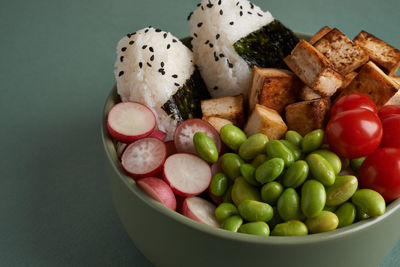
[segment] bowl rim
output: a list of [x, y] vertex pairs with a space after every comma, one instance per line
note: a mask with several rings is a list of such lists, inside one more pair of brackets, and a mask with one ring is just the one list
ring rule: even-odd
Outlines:
[[[120, 101], [117, 92], [116, 84], [114, 85], [105, 102], [102, 114], [101, 131], [101, 135], [102, 141], [107, 158], [112, 168], [118, 177], [133, 194], [144, 202], [149, 208], [162, 214], [177, 222], [181, 223], [187, 227], [195, 229], [205, 234], [212, 235], [224, 239], [246, 243], [270, 245], [294, 245], [322, 243], [330, 241], [334, 239], [339, 239], [364, 232], [370, 227], [382, 222], [400, 209], [400, 197], [388, 205], [385, 212], [382, 216], [367, 219], [333, 231], [303, 236], [290, 236], [286, 237], [278, 236], [272, 236], [264, 237], [252, 235], [234, 233], [223, 229], [203, 224], [193, 220], [175, 211], [168, 208], [152, 198], [142, 191], [136, 184], [135, 180], [128, 176], [123, 170], [120, 164], [115, 147], [115, 143], [109, 134], [107, 128], [107, 115], [112, 106], [116, 103]], [[300, 38], [308, 39], [311, 36], [308, 34], [296, 32], [296, 35]]]

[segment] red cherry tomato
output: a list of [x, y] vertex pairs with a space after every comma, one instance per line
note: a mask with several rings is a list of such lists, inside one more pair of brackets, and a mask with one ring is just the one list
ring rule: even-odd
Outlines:
[[382, 120], [383, 137], [382, 138], [381, 147], [393, 147], [400, 148], [400, 114], [394, 114], [389, 116]]
[[382, 138], [382, 127], [381, 122], [376, 114], [366, 109], [356, 109], [354, 110], [349, 110], [338, 114], [329, 121], [326, 130], [326, 134], [329, 145], [339, 156], [347, 158], [356, 158], [368, 155], [378, 148]]
[[358, 174], [359, 181], [362, 188], [367, 188], [375, 190], [381, 194], [387, 202], [395, 199], [400, 196], [400, 149], [396, 148], [381, 148], [370, 154], [362, 164]]
[[386, 105], [388, 106], [384, 106], [379, 110], [378, 115], [382, 122], [386, 117], [396, 114], [400, 114], [400, 106], [392, 105]]
[[360, 108], [369, 110], [375, 113], [378, 113], [376, 105], [373, 101], [372, 99], [365, 95], [357, 93], [352, 93], [354, 94], [349, 94], [342, 97], [333, 105], [330, 114], [330, 118], [332, 118], [338, 114], [345, 111], [356, 109]]

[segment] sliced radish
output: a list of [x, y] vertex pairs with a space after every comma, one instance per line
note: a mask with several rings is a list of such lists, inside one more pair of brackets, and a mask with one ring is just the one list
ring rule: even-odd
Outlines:
[[219, 227], [219, 224], [215, 216], [215, 209], [216, 209], [215, 205], [210, 202], [199, 197], [187, 197], [183, 203], [182, 212], [183, 215], [188, 217], [196, 221], [212, 226]]
[[167, 151], [167, 157], [173, 154], [177, 153], [177, 152], [174, 141], [170, 140], [172, 141], [169, 141], [165, 142], [166, 147]]
[[154, 177], [147, 177], [137, 181], [137, 185], [146, 193], [151, 197], [157, 201], [161, 203], [167, 207], [173, 210], [176, 210], [177, 204], [177, 202], [174, 194], [172, 190], [162, 179]]
[[200, 119], [189, 119], [182, 122], [176, 129], [174, 135], [174, 140], [176, 148], [178, 152], [184, 152], [189, 153], [196, 154], [196, 152], [193, 141], [193, 137], [196, 132], [202, 132], [208, 135], [214, 142], [219, 152], [221, 152], [221, 143], [219, 135], [215, 128], [212, 125], [205, 121]]
[[164, 164], [163, 171], [163, 175], [166, 182], [170, 185], [172, 189], [177, 195], [184, 196], [194, 196], [199, 194], [206, 190], [210, 183], [212, 178], [211, 169], [208, 163], [197, 156], [191, 154], [185, 153], [178, 153], [170, 156], [166, 159]]
[[158, 139], [149, 137], [146, 137], [128, 145], [121, 157], [121, 162], [122, 166], [126, 172], [130, 175], [134, 177], [142, 177], [151, 176], [155, 174], [159, 171], [163, 164], [165, 160], [166, 156], [166, 147], [164, 143]]
[[168, 135], [164, 132], [160, 130], [154, 130], [149, 136], [149, 137], [153, 137], [162, 140], [160, 141], [164, 141], [167, 136]]
[[108, 130], [111, 136], [117, 140], [124, 143], [130, 143], [144, 137], [150, 135], [153, 131], [156, 125], [156, 121], [155, 117], [153, 113], [149, 108], [142, 104], [137, 102], [121, 102], [112, 107], [108, 115], [107, 122]]

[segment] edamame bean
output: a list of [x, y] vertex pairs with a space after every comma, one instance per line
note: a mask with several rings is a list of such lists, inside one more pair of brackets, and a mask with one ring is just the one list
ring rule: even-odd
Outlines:
[[309, 167], [307, 163], [303, 160], [298, 160], [284, 172], [283, 177], [283, 184], [285, 187], [289, 187], [296, 188], [303, 184], [307, 177], [308, 177], [309, 171]]
[[260, 165], [255, 171], [255, 178], [259, 183], [264, 184], [268, 182], [270, 182], [276, 179], [282, 172], [284, 168], [284, 160], [280, 158], [273, 158], [269, 160]]
[[276, 225], [271, 233], [272, 236], [297, 236], [306, 235], [308, 234], [308, 230], [306, 225], [302, 222], [298, 220], [292, 220], [282, 223]]
[[240, 171], [243, 178], [250, 184], [256, 186], [260, 185], [260, 183], [255, 179], [254, 175], [256, 168], [255, 168], [250, 164], [245, 163], [240, 166]]
[[379, 216], [384, 214], [386, 207], [385, 201], [383, 197], [377, 192], [373, 190], [369, 189], [361, 189], [356, 191], [352, 197], [352, 202], [359, 208], [367, 214], [372, 217], [374, 217]]
[[301, 218], [302, 216], [301, 210], [300, 207], [300, 200], [299, 196], [296, 191], [292, 188], [288, 188], [283, 191], [277, 202], [277, 206], [278, 212], [281, 218], [285, 221], [293, 220], [297, 220]]
[[283, 222], [283, 221], [279, 214], [276, 206], [274, 206], [273, 209], [273, 215], [272, 219], [268, 221], [268, 226], [269, 224], [270, 229], [272, 229], [278, 224]]
[[328, 211], [335, 212], [337, 208], [337, 206], [333, 206], [325, 205], [326, 206], [322, 209]]
[[351, 159], [350, 162], [350, 166], [352, 170], [356, 173], [358, 173], [359, 170], [363, 162], [365, 161], [366, 157], [361, 157], [359, 158]]
[[238, 232], [247, 234], [263, 236], [269, 236], [270, 232], [270, 230], [268, 224], [264, 222], [248, 222], [250, 223], [243, 224], [239, 227]]
[[326, 194], [324, 186], [319, 181], [311, 179], [305, 182], [302, 187], [301, 194], [301, 209], [303, 213], [306, 217], [313, 217], [323, 210], [326, 200]]
[[241, 225], [242, 225], [243, 221], [243, 220], [240, 216], [236, 215], [234, 215], [224, 220], [221, 225], [221, 228], [229, 231], [236, 232], [237, 232]]
[[326, 188], [326, 193], [327, 197], [326, 202], [327, 205], [336, 206], [341, 204], [345, 202], [351, 198], [356, 191], [358, 186], [358, 181], [356, 177], [351, 175], [346, 175], [344, 176], [336, 176], [336, 180], [335, 180], [334, 184]]
[[216, 196], [220, 196], [224, 195], [228, 186], [228, 178], [225, 174], [221, 173], [216, 173], [212, 178], [211, 182], [209, 187], [212, 194]]
[[232, 200], [232, 196], [231, 198], [232, 192], [233, 184], [229, 186], [228, 187], [223, 197], [223, 202], [226, 203], [231, 203], [233, 202]]
[[340, 228], [349, 225], [353, 223], [356, 217], [356, 208], [353, 203], [347, 202], [346, 202], [339, 207], [335, 213], [337, 216], [339, 221], [338, 228]]
[[267, 143], [266, 147], [267, 155], [272, 158], [282, 158], [285, 164], [284, 168], [289, 167], [294, 163], [294, 158], [293, 154], [284, 144], [277, 140], [272, 140]]
[[333, 152], [329, 150], [324, 149], [320, 149], [312, 152], [320, 155], [326, 159], [333, 169], [335, 174], [339, 174], [342, 168], [342, 162], [340, 158]]
[[202, 132], [196, 132], [193, 137], [193, 141], [197, 154], [203, 159], [208, 162], [213, 163], [217, 162], [218, 158], [218, 151], [216, 146], [212, 139], [209, 136]]
[[222, 141], [230, 148], [235, 151], [237, 151], [243, 142], [247, 140], [246, 134], [238, 127], [231, 124], [228, 124], [223, 126], [220, 130], [220, 136]]
[[305, 135], [302, 141], [301, 147], [302, 147], [303, 152], [308, 153], [312, 151], [316, 150], [320, 147], [323, 142], [324, 136], [324, 131], [321, 129], [317, 129], [319, 130], [314, 130]]
[[313, 154], [309, 154], [306, 158], [306, 162], [308, 163], [310, 171], [314, 178], [320, 181], [323, 185], [328, 186], [333, 185], [336, 177], [333, 169], [327, 160], [321, 156], [317, 154], [311, 153]]
[[370, 216], [359, 208], [360, 207], [356, 207], [356, 219], [359, 221], [370, 218]]
[[256, 156], [253, 160], [251, 164], [252, 166], [256, 168], [261, 165], [261, 164], [269, 159], [267, 155], [264, 154], [260, 154]]
[[245, 141], [240, 145], [239, 152], [240, 157], [244, 159], [245, 160], [250, 160], [256, 157], [257, 155], [265, 152], [265, 148], [268, 141], [268, 137], [266, 135], [259, 133], [258, 133], [251, 136]]
[[241, 217], [248, 221], [252, 222], [253, 221], [269, 221], [273, 216], [273, 210], [272, 208], [269, 204], [253, 200], [245, 200], [241, 202], [241, 203], [238, 207], [239, 213]]
[[285, 139], [287, 140], [294, 145], [298, 147], [301, 147], [301, 143], [303, 138], [298, 132], [292, 130], [288, 130], [285, 135]]
[[322, 210], [317, 216], [313, 217], [307, 219], [305, 223], [308, 229], [311, 233], [318, 233], [325, 232], [333, 230], [335, 230], [338, 226], [339, 221], [337, 215], [329, 211]]
[[221, 203], [215, 210], [215, 214], [218, 221], [221, 222], [234, 215], [238, 215], [239, 214], [238, 210], [235, 205], [234, 205], [231, 203]]
[[235, 179], [232, 190], [232, 195], [231, 193], [233, 203], [237, 206], [239, 206], [240, 205], [242, 201], [250, 199], [251, 200], [261, 201], [260, 193], [259, 192], [257, 188], [252, 186], [245, 181], [243, 177], [239, 177]]
[[261, 197], [262, 201], [267, 203], [271, 205], [275, 205], [279, 197], [283, 191], [283, 186], [279, 183], [275, 181], [271, 181], [273, 182], [266, 183], [266, 184], [262, 186], [261, 191]]
[[292, 153], [294, 157], [294, 160], [296, 161], [301, 158], [302, 153], [301, 149], [289, 142], [290, 141], [284, 140], [278, 140], [287, 147]]
[[244, 162], [239, 156], [239, 155], [232, 153], [225, 153], [221, 158], [221, 167], [223, 171], [229, 178], [233, 180], [237, 177], [241, 175], [240, 171], [240, 167]]

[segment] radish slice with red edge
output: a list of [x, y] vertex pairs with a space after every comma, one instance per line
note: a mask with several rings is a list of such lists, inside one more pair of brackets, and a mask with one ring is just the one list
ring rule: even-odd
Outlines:
[[201, 193], [207, 189], [211, 181], [212, 176], [211, 173], [211, 169], [208, 163], [202, 159], [195, 155], [186, 153], [178, 153], [170, 156], [166, 159], [164, 164], [163, 171], [163, 175], [165, 180], [176, 194], [182, 196], [193, 196], [197, 195]]
[[137, 102], [121, 102], [112, 107], [108, 115], [107, 120], [107, 124], [108, 130], [111, 136], [115, 139], [121, 142], [126, 143], [130, 143], [144, 137], [150, 135], [153, 131], [156, 125], [156, 119], [153, 113], [149, 108], [142, 104]]
[[214, 142], [216, 146], [219, 153], [221, 152], [221, 141], [218, 133], [214, 127], [206, 121], [199, 119], [189, 119], [182, 122], [176, 129], [174, 135], [174, 140], [176, 148], [178, 152], [184, 152], [189, 153], [196, 154], [196, 152], [193, 141], [193, 137], [196, 132], [202, 132], [208, 135]]
[[176, 153], [177, 153], [177, 152], [174, 141], [171, 140], [166, 142], [165, 143], [167, 151], [167, 157]]
[[135, 178], [142, 177], [151, 176], [157, 173], [161, 168], [165, 160], [166, 156], [166, 147], [164, 143], [158, 139], [154, 138], [147, 137], [136, 141], [128, 145], [121, 157], [121, 162], [122, 166], [127, 173], [131, 176]]
[[189, 197], [184, 200], [182, 210], [183, 215], [201, 223], [206, 224], [212, 226], [219, 227], [219, 224], [216, 218], [215, 213], [216, 206], [210, 202], [199, 197]]
[[153, 137], [162, 140], [160, 141], [164, 141], [166, 139], [167, 135], [166, 133], [160, 130], [154, 130], [149, 136], [149, 137]]
[[141, 179], [137, 181], [137, 184], [144, 192], [157, 201], [161, 203], [167, 207], [173, 210], [176, 210], [177, 204], [177, 202], [174, 194], [172, 190], [162, 179], [154, 177], [147, 177]]

